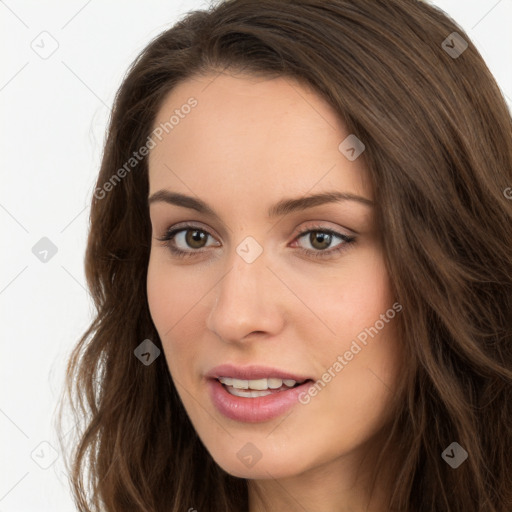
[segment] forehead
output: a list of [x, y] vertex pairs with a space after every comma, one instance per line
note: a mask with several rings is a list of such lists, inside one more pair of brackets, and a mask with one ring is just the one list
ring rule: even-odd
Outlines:
[[[324, 99], [309, 88], [287, 77], [269, 79], [247, 75], [211, 74], [191, 78], [179, 84], [168, 94], [158, 113], [153, 127], [167, 126], [149, 156], [150, 194], [162, 188], [174, 189], [188, 194], [192, 192], [198, 196], [215, 194], [221, 198], [236, 193], [241, 201], [256, 202], [273, 195], [277, 198], [282, 196], [337, 189], [362, 195], [372, 199], [363, 155], [354, 161], [349, 161], [337, 148], [349, 134], [332, 108]], [[191, 104], [191, 99], [196, 101], [193, 108], [186, 107]]]

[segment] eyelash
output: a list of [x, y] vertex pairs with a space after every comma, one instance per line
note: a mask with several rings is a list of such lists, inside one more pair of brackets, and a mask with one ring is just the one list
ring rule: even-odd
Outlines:
[[[355, 242], [356, 238], [355, 236], [346, 235], [320, 226], [309, 226], [308, 229], [298, 233], [294, 241], [299, 239], [305, 235], [313, 232], [322, 233], [341, 238], [343, 242], [333, 249], [323, 250], [315, 250], [300, 248], [298, 250], [303, 253], [314, 258], [328, 258], [334, 255], [342, 252], [348, 248], [347, 246]], [[186, 258], [195, 256], [199, 253], [205, 252], [205, 250], [196, 250], [184, 251], [175, 247], [173, 244], [175, 236], [179, 233], [183, 231], [195, 230], [206, 234], [212, 236], [208, 231], [191, 224], [184, 224], [177, 228], [173, 229], [169, 229], [163, 237], [156, 239], [162, 242], [164, 246], [168, 248], [174, 256], [181, 258]]]

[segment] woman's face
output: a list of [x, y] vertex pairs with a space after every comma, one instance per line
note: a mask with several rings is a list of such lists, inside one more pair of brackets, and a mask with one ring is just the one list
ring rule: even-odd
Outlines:
[[[399, 344], [394, 330], [401, 305], [394, 303], [373, 208], [373, 196], [360, 146], [356, 145], [329, 105], [319, 96], [288, 78], [268, 79], [213, 74], [184, 81], [171, 92], [158, 113], [155, 129], [167, 122], [166, 129], [159, 131], [149, 155], [150, 211], [153, 234], [147, 281], [149, 306], [173, 381], [195, 430], [214, 459], [227, 473], [244, 478], [282, 478], [357, 461], [357, 455], [387, 424], [399, 370]], [[323, 194], [350, 194], [364, 199], [313, 200], [309, 198]], [[160, 241], [171, 230], [179, 230], [167, 243]], [[185, 252], [185, 258], [173, 253], [173, 249]], [[293, 388], [293, 380], [307, 382]], [[214, 377], [230, 378], [222, 383]]]

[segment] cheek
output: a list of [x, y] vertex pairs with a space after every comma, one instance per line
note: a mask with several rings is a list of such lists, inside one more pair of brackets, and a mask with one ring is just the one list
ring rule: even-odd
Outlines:
[[324, 314], [335, 335], [332, 339], [332, 343], [319, 346], [317, 354], [326, 370], [330, 368], [335, 377], [331, 379], [324, 373], [329, 391], [321, 393], [323, 398], [317, 402], [321, 414], [320, 403], [327, 408], [327, 403], [340, 404], [334, 407], [333, 421], [340, 415], [346, 415], [348, 409], [352, 412], [344, 420], [349, 423], [353, 421], [355, 425], [366, 425], [370, 429], [380, 422], [379, 418], [393, 394], [400, 371], [400, 344], [398, 340], [396, 325], [399, 313], [392, 307], [395, 302], [388, 272], [381, 254], [369, 252], [360, 261], [360, 266], [354, 265], [341, 282], [336, 282], [330, 285], [322, 299], [318, 296], [318, 307]]
[[348, 313], [347, 318], [351, 319], [349, 332], [344, 335], [345, 345], [345, 351], [356, 352], [351, 363], [354, 367], [358, 367], [359, 371], [353, 374], [354, 379], [361, 382], [367, 379], [392, 383], [398, 370], [399, 348], [396, 326], [396, 318], [398, 314], [393, 307], [395, 301], [392, 291], [392, 285], [383, 258], [375, 255], [354, 279], [358, 279], [352, 299], [347, 305]]
[[[163, 346], [170, 371], [176, 375], [180, 375], [180, 368], [175, 368], [173, 363], [178, 360], [182, 361], [193, 356], [193, 351], [197, 350], [198, 344], [190, 343], [191, 339], [198, 340], [202, 337], [198, 330], [206, 320], [207, 310], [200, 305], [210, 286], [204, 281], [205, 277], [196, 277], [191, 269], [170, 268], [170, 264], [158, 255], [158, 257], [150, 257], [147, 276], [147, 291], [149, 311]], [[204, 320], [198, 317], [205, 314]]]
[[355, 337], [372, 326], [391, 308], [394, 301], [391, 284], [386, 268], [382, 261], [375, 260], [372, 265], [370, 265], [353, 276], [354, 281], [350, 300], [346, 300], [345, 307], [348, 315], [352, 320], [352, 329], [350, 333], [351, 337]]
[[373, 250], [361, 251], [354, 259], [347, 260], [346, 267], [335, 273], [310, 295], [313, 299], [309, 304], [327, 324], [334, 336], [333, 341], [337, 348], [343, 348], [344, 344], [355, 338], [366, 329], [374, 325], [377, 320], [391, 308], [394, 302], [391, 283], [388, 272], [381, 254]]
[[166, 357], [168, 352], [166, 340], [173, 335], [180, 325], [180, 320], [185, 317], [188, 300], [186, 296], [190, 291], [180, 279], [179, 272], [170, 272], [166, 265], [158, 259], [151, 257], [148, 268], [147, 281], [147, 285], [148, 305], [152, 319], [165, 349]]
[[172, 326], [172, 321], [171, 317], [175, 311], [175, 306], [177, 305], [176, 294], [171, 292], [170, 286], [169, 277], [165, 272], [162, 264], [160, 263], [151, 255], [148, 267], [147, 280], [147, 288], [148, 304], [151, 316], [156, 327], [161, 337], [163, 333]]
[[190, 270], [182, 270], [178, 268], [171, 268], [168, 262], [160, 255], [152, 256], [149, 261], [147, 277], [147, 292], [149, 309], [156, 327], [160, 334], [164, 333], [178, 326], [194, 304], [198, 302], [204, 294], [204, 287], [197, 286], [198, 280], [192, 275]]

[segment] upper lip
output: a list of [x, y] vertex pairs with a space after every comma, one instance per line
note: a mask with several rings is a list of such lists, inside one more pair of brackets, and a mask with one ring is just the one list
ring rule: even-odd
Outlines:
[[298, 375], [284, 370], [273, 367], [268, 367], [259, 365], [237, 366], [230, 364], [223, 364], [213, 368], [206, 373], [206, 377], [218, 379], [220, 377], [230, 377], [242, 380], [254, 380], [266, 378], [272, 378], [291, 379], [299, 382], [312, 379], [311, 377]]

